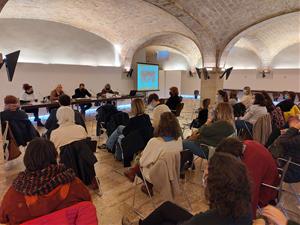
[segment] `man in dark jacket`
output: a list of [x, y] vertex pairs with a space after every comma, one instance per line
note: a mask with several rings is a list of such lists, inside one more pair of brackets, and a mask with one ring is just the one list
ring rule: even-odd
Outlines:
[[[50, 114], [45, 124], [45, 128], [47, 129], [46, 135], [49, 139], [50, 138], [51, 132], [57, 128], [59, 127], [57, 117], [56, 118], [57, 109], [52, 109], [54, 110], [51, 110]], [[70, 106], [71, 104], [71, 98], [67, 95], [63, 95], [59, 97], [59, 102], [60, 106]], [[86, 130], [86, 126], [83, 118], [81, 114], [76, 110], [74, 110], [75, 114], [75, 124], [83, 126]]]
[[[88, 90], [86, 89], [85, 88], [85, 84], [81, 83], [79, 86], [79, 88], [75, 89], [75, 94], [71, 97], [74, 98], [86, 98], [86, 96], [90, 97], [92, 96]], [[86, 104], [81, 104], [79, 105], [81, 109], [81, 112], [83, 116], [85, 115], [85, 111], [92, 107], [92, 104], [90, 103]]]

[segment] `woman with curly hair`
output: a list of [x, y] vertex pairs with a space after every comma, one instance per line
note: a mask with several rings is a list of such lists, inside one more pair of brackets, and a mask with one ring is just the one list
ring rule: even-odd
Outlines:
[[163, 224], [178, 225], [196, 225], [200, 224], [219, 225], [252, 225], [251, 208], [251, 204], [250, 183], [247, 174], [246, 168], [242, 162], [229, 154], [223, 153], [215, 153], [209, 162], [208, 170], [206, 170], [204, 176], [205, 196], [209, 203], [209, 210], [195, 215], [194, 216], [184, 209], [170, 202], [166, 202], [164, 203], [143, 220], [141, 220], [137, 223], [131, 223], [128, 219], [124, 217], [122, 223], [124, 225], [133, 225], [137, 224], [142, 225], [159, 225]]

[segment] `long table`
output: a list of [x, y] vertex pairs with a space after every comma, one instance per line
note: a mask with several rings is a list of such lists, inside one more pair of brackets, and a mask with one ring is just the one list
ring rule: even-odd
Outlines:
[[[88, 98], [72, 99], [71, 104], [72, 105], [86, 104], [93, 103], [99, 103], [109, 101], [127, 100], [131, 100], [137, 98], [143, 98], [143, 96], [133, 96], [125, 95], [127, 96], [123, 96], [106, 98], [100, 97], [102, 98]], [[58, 101], [54, 101], [56, 102], [37, 103], [27, 104], [23, 104], [21, 105], [21, 109], [26, 110], [42, 108], [52, 108], [59, 107], [59, 105]]]

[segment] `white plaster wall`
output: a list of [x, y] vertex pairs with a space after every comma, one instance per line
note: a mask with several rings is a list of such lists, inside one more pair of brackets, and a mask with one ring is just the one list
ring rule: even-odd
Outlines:
[[241, 89], [245, 86], [249, 86], [253, 89], [261, 90], [278, 91], [282, 91], [287, 90], [300, 92], [300, 69], [273, 69], [273, 79], [263, 79], [257, 77], [258, 71], [256, 70], [233, 70], [231, 75], [230, 75], [229, 79], [224, 81], [224, 88], [229, 89]]
[[201, 86], [201, 81], [198, 76], [197, 74], [193, 74], [193, 76], [192, 78], [189, 74], [189, 71], [182, 71], [181, 76], [181, 94], [189, 95], [193, 95], [194, 94], [194, 90], [199, 90], [200, 92]]
[[74, 94], [74, 89], [82, 82], [86, 84], [86, 88], [95, 93], [100, 92], [105, 84], [109, 82], [112, 86], [112, 89], [118, 91], [123, 94], [128, 94], [130, 90], [135, 88], [133, 78], [127, 78], [126, 75], [121, 68], [113, 67], [97, 67], [85, 66], [65, 65], [43, 64], [30, 64], [18, 63], [13, 81], [14, 82], [8, 82], [5, 68], [3, 67], [0, 72], [0, 105], [2, 105], [2, 100], [5, 95], [12, 94], [18, 96], [22, 93], [22, 87], [23, 83], [28, 83], [32, 84], [38, 97], [46, 96], [50, 94], [51, 90], [53, 90], [57, 84], [61, 83], [63, 86], [66, 93], [70, 95]]

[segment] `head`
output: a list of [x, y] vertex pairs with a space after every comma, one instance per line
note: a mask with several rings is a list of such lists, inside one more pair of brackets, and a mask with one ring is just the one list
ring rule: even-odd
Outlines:
[[151, 94], [150, 94], [148, 98], [148, 103], [147, 101], [148, 105], [150, 105], [154, 106], [160, 103], [159, 98], [159, 96], [157, 94], [153, 93]]
[[26, 93], [31, 94], [33, 93], [33, 89], [32, 86], [26, 83], [27, 84], [23, 84], [23, 89]]
[[58, 84], [55, 90], [60, 93], [62, 92], [63, 88], [61, 84]]
[[57, 158], [58, 154], [53, 143], [50, 141], [46, 139], [42, 138], [34, 138], [28, 145], [25, 152], [24, 159], [23, 159], [26, 170], [31, 171], [35, 171], [44, 169], [53, 164], [56, 165], [57, 163]]
[[247, 86], [243, 88], [243, 91], [244, 95], [251, 95], [252, 93], [251, 92], [251, 88], [248, 86]]
[[105, 86], [105, 90], [109, 91], [110, 89], [111, 91], [111, 85], [110, 84], [106, 84]]
[[294, 103], [296, 96], [297, 95], [293, 92], [288, 92], [288, 99], [292, 100]]
[[208, 98], [207, 98], [203, 100], [202, 105], [204, 109], [208, 109], [209, 106], [211, 102], [212, 101]]
[[220, 142], [215, 151], [215, 152], [219, 152], [226, 153], [230, 154], [238, 158], [243, 158], [244, 146], [243, 142], [236, 138], [227, 138]]
[[132, 112], [135, 116], [144, 114], [145, 110], [145, 106], [143, 100], [139, 98], [135, 99], [134, 99], [131, 104], [131, 110]]
[[250, 184], [245, 165], [239, 160], [233, 156], [225, 153], [218, 152], [213, 155], [209, 162], [208, 168], [207, 183], [205, 190], [205, 194], [206, 198], [209, 202], [210, 209], [216, 210], [218, 214], [225, 217], [230, 216], [234, 218], [238, 218], [249, 214], [251, 205], [251, 199]]
[[169, 89], [171, 91], [169, 92], [170, 96], [174, 97], [172, 96], [178, 96], [179, 95], [179, 91], [177, 87], [174, 86]]
[[74, 111], [71, 107], [67, 106], [62, 106], [58, 108], [56, 115], [58, 122], [59, 126], [60, 125], [75, 124], [75, 115]]
[[217, 95], [217, 102], [228, 102], [228, 96], [227, 92], [222, 90], [218, 90]]
[[71, 100], [70, 96], [69, 96], [65, 94], [62, 95], [58, 97], [60, 98], [58, 99], [60, 106], [70, 106], [71, 104]]
[[160, 137], [171, 137], [175, 139], [176, 141], [181, 135], [181, 129], [178, 121], [175, 115], [171, 112], [165, 112], [161, 114], [160, 119], [159, 126], [158, 124], [157, 135]]
[[226, 121], [233, 125], [234, 125], [234, 117], [233, 110], [232, 106], [229, 103], [223, 102], [217, 105], [215, 112], [215, 119], [218, 121]]
[[237, 95], [237, 91], [234, 90], [230, 92], [229, 98], [232, 99], [238, 100]]
[[261, 93], [257, 93], [255, 94], [254, 103], [252, 104], [262, 106], [266, 106], [266, 102], [264, 97]]
[[274, 107], [274, 104], [272, 99], [266, 91], [263, 91], [262, 94], [264, 97], [266, 106], [268, 110], [268, 112], [271, 112], [273, 107]]
[[80, 83], [79, 86], [80, 91], [81, 90], [85, 89], [85, 84], [84, 83]]
[[9, 95], [4, 98], [5, 110], [16, 111], [19, 107], [19, 99], [16, 97], [12, 95]]

